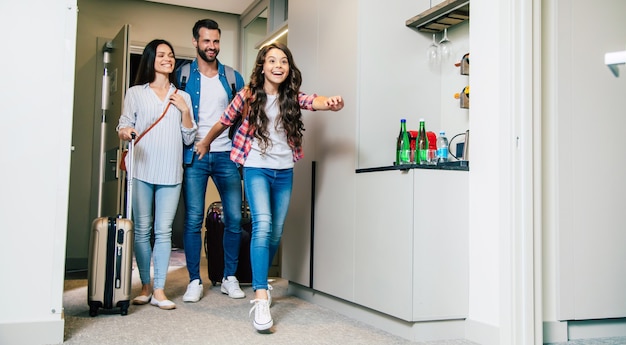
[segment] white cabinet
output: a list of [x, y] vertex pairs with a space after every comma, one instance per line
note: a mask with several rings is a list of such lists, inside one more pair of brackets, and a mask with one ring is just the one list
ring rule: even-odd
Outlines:
[[414, 235], [413, 250], [413, 321], [466, 318], [468, 311], [468, 274], [468, 246], [469, 197], [468, 193], [469, 173], [464, 171], [432, 170], [423, 169], [415, 171], [414, 186], [414, 204], [415, 212], [413, 230]]
[[468, 172], [426, 169], [414, 169], [407, 171], [386, 171], [357, 174], [356, 227], [354, 242], [354, 302], [372, 309], [409, 321], [460, 319], [467, 317], [468, 308]]
[[391, 171], [357, 174], [356, 221], [356, 229], [354, 239], [354, 271], [355, 291], [354, 302], [387, 314], [407, 320], [412, 320], [411, 296], [413, 276], [412, 272], [413, 260], [413, 182], [414, 170], [402, 171]]

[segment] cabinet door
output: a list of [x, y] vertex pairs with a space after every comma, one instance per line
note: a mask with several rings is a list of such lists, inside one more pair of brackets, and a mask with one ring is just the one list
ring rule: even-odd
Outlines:
[[469, 217], [468, 192], [469, 173], [462, 171], [428, 170], [416, 170], [415, 175], [415, 196], [414, 207], [415, 213], [414, 238], [413, 321], [466, 318], [468, 313], [468, 254], [468, 221]]
[[411, 320], [413, 249], [413, 170], [407, 172], [393, 171], [357, 174], [356, 202], [355, 259], [354, 271], [355, 281], [355, 302], [378, 311], [406, 320]]

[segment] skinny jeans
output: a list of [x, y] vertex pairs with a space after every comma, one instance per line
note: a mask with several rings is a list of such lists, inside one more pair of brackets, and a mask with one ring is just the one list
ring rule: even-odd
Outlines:
[[[181, 192], [181, 184], [171, 185], [161, 185], [149, 183], [133, 178], [132, 215], [135, 231], [134, 250], [141, 281], [142, 284], [150, 284], [150, 276], [151, 258], [154, 265], [154, 289], [164, 289], [171, 251], [172, 224], [176, 213]], [[154, 248], [150, 242], [151, 233], [154, 228]]]
[[275, 169], [243, 167], [245, 192], [250, 208], [252, 222], [251, 245], [250, 249], [252, 272], [252, 286], [254, 291], [268, 288], [268, 272], [279, 246], [283, 231], [284, 224], [289, 206], [292, 191], [293, 169]]

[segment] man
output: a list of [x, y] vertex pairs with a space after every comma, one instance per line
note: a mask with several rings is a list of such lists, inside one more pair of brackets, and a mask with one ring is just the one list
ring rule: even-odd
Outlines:
[[[206, 189], [209, 177], [213, 179], [219, 193], [223, 208], [224, 236], [224, 277], [221, 283], [221, 291], [232, 298], [244, 298], [244, 294], [235, 275], [237, 268], [241, 234], [241, 215], [242, 197], [241, 178], [237, 165], [229, 159], [232, 143], [228, 136], [228, 131], [224, 131], [215, 141], [208, 152], [199, 152], [195, 145], [185, 151], [185, 163], [183, 183], [183, 195], [185, 206], [184, 232], [183, 237], [186, 260], [190, 281], [183, 297], [183, 302], [197, 302], [203, 297], [203, 288], [200, 273], [200, 263], [202, 243], [202, 226], [204, 218]], [[179, 80], [184, 79], [184, 90], [191, 95], [194, 116], [198, 127], [195, 143], [199, 143], [219, 119], [231, 100], [234, 91], [226, 73], [229, 68], [220, 63], [217, 58], [220, 51], [221, 30], [215, 20], [203, 19], [195, 23], [193, 30], [193, 44], [198, 54], [189, 67], [188, 77], [179, 69]], [[244, 81], [239, 72], [234, 71], [236, 92], [243, 87]]]

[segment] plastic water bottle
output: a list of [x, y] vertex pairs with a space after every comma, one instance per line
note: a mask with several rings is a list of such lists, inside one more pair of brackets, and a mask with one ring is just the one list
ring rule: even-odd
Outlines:
[[437, 140], [437, 162], [440, 163], [447, 162], [448, 160], [448, 154], [449, 150], [448, 145], [448, 140], [445, 135], [445, 131], [441, 130], [439, 134], [439, 136]]

